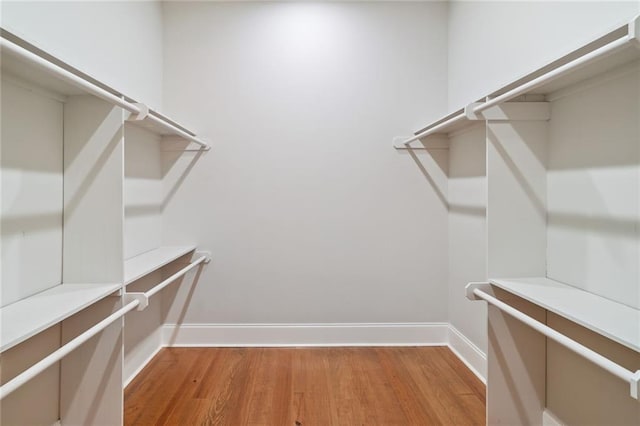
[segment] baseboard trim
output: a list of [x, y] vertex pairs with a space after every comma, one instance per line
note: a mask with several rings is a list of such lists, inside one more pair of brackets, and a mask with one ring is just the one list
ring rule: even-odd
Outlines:
[[486, 354], [482, 351], [457, 329], [452, 325], [448, 324], [449, 336], [448, 346], [454, 353], [482, 382], [486, 384], [487, 370], [487, 359]]
[[303, 346], [309, 347], [334, 346], [443, 346], [448, 344], [449, 325], [445, 323], [347, 323], [345, 324], [198, 324], [164, 325], [162, 329], [162, 341], [164, 346], [177, 347], [280, 347]]
[[171, 324], [162, 326], [162, 344], [125, 381], [125, 388], [158, 353], [164, 347], [296, 347], [367, 346], [448, 346], [452, 351], [482, 382], [486, 384], [487, 361], [486, 356], [482, 351], [451, 324], [444, 323], [349, 323], [347, 324], [185, 324], [179, 325]]
[[164, 346], [161, 345], [148, 356], [141, 365], [137, 368], [130, 374], [128, 378], [125, 378], [123, 385], [123, 389], [127, 387], [135, 378], [151, 361], [159, 352]]
[[542, 419], [542, 425], [545, 426], [564, 426], [564, 422], [563, 424], [549, 409], [545, 408], [543, 412]]

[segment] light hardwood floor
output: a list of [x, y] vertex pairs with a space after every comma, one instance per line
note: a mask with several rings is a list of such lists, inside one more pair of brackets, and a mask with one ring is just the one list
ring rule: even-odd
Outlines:
[[310, 426], [349, 425], [485, 425], [485, 387], [447, 347], [409, 347], [367, 348], [170, 348], [163, 349], [125, 390], [125, 425], [229, 425]]

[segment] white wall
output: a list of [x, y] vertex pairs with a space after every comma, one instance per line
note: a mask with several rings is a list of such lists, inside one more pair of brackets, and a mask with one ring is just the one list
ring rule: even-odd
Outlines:
[[640, 132], [640, 62], [622, 72], [617, 71], [587, 89], [575, 90], [568, 96], [562, 96], [552, 102], [552, 117], [550, 121], [549, 144], [548, 186], [547, 271], [549, 277], [589, 291], [640, 310], [640, 274], [638, 262], [640, 258]]
[[152, 1], [41, 2], [19, 1], [2, 1], [0, 8], [1, 26], [10, 31], [129, 96], [156, 108], [162, 108], [162, 8], [160, 2]]
[[409, 155], [391, 149], [392, 137], [410, 134], [429, 118], [443, 113], [446, 100], [446, 3], [166, 3], [165, 8], [165, 101], [168, 113], [193, 126], [209, 137], [214, 148], [196, 163], [173, 193], [173, 183], [193, 158], [184, 153], [168, 173], [168, 202], [165, 212], [165, 243], [192, 242], [212, 251], [214, 259], [196, 287], [184, 323], [270, 323], [421, 322], [447, 321], [447, 208], [441, 197], [446, 196], [446, 153], [435, 153], [440, 165], [424, 154], [420, 159], [441, 188], [439, 194]]
[[487, 270], [486, 203], [487, 199], [486, 182], [486, 132], [484, 123], [481, 123], [450, 136], [449, 177], [448, 187], [449, 207], [449, 322], [482, 351], [486, 353], [487, 343], [486, 304], [469, 301], [465, 296], [465, 287], [468, 282], [486, 280]]
[[[19, 83], [3, 77], [1, 96], [2, 117], [0, 155], [1, 210], [2, 214], [0, 243], [2, 259], [0, 297], [0, 306], [7, 305], [61, 283], [62, 279], [63, 215], [63, 107], [61, 102], [28, 89]], [[33, 257], [42, 259], [37, 268], [33, 267]], [[32, 149], [23, 149], [27, 143]], [[32, 155], [35, 149], [41, 155]]]
[[449, 110], [455, 110], [486, 95], [507, 83], [572, 50], [628, 20], [640, 12], [640, 1], [634, 0], [621, 2], [609, 1], [576, 2], [572, 1], [509, 1], [499, 2], [477, 1], [454, 1], [450, 3], [449, 30]]

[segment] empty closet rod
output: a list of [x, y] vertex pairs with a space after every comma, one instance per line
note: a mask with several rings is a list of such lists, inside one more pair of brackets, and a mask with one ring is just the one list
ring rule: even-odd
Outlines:
[[635, 373], [625, 368], [605, 357], [573, 340], [505, 303], [481, 290], [477, 288], [473, 290], [473, 294], [537, 331], [560, 344], [619, 378], [630, 384], [630, 396], [639, 400], [640, 386], [640, 369]]
[[201, 146], [205, 150], [210, 150], [210, 145], [194, 136], [178, 128], [156, 116], [151, 114], [149, 114], [146, 118], [161, 126], [173, 133], [185, 139], [195, 143]]
[[[17, 389], [50, 367], [106, 328], [120, 318], [140, 305], [140, 300], [134, 299], [128, 303], [123, 307], [67, 343], [46, 357], [0, 387], [0, 400], [5, 398]], [[145, 298], [149, 298], [203, 262], [207, 261], [208, 256], [202, 256], [187, 266], [163, 281], [159, 284], [144, 294]]]
[[636, 39], [628, 36], [624, 36], [597, 49], [557, 68], [534, 79], [485, 102], [473, 108], [471, 112], [475, 114], [515, 98], [547, 83], [574, 71], [579, 68], [613, 53], [627, 46], [631, 41]]
[[172, 275], [148, 291], [144, 293], [144, 294], [148, 299], [182, 276], [203, 262], [207, 261], [207, 256], [201, 256], [193, 262], [187, 266], [176, 273]]
[[3, 50], [7, 50], [25, 60], [53, 74], [57, 77], [90, 93], [102, 99], [133, 113], [139, 113], [140, 109], [132, 103], [126, 101], [119, 96], [99, 87], [94, 84], [51, 62], [23, 48], [4, 38], [0, 38], [0, 45]]
[[449, 126], [454, 124], [467, 118], [464, 112], [445, 121], [418, 134], [413, 137], [402, 142], [403, 145], [408, 145], [413, 142], [430, 135], [437, 133], [441, 130]]
[[118, 310], [67, 343], [46, 357], [0, 387], [0, 400], [5, 398], [17, 389], [47, 369], [99, 333], [120, 318], [137, 307], [141, 303], [137, 300], [133, 300]]
[[[134, 114], [140, 114], [144, 111], [133, 103], [127, 101], [120, 96], [112, 93], [57, 65], [27, 50], [4, 38], [0, 38], [0, 47], [4, 50], [8, 51], [21, 58], [43, 69], [68, 83], [80, 88], [89, 93], [112, 104], [120, 107]], [[206, 150], [210, 149], [209, 145], [196, 137], [153, 115], [149, 114], [147, 118], [168, 131], [190, 141], [200, 145]]]

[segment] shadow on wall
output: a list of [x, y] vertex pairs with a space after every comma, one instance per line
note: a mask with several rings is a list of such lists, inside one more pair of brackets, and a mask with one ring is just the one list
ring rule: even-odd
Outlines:
[[[447, 192], [446, 187], [447, 185], [446, 180], [448, 176], [448, 156], [443, 154], [449, 149], [442, 145], [442, 140], [438, 137], [427, 137], [419, 140], [424, 147], [414, 147], [408, 146], [396, 151], [401, 155], [409, 155], [413, 160], [422, 174], [444, 207], [448, 207]], [[429, 155], [423, 156], [419, 155], [419, 152], [425, 152]]]
[[[172, 324], [179, 325], [183, 324], [186, 313], [188, 308], [191, 304], [196, 287], [200, 279], [204, 266], [203, 262], [196, 268], [196, 272], [188, 286], [183, 283], [186, 277], [183, 277], [173, 285], [164, 290], [162, 302], [163, 303], [162, 318], [162, 324]], [[174, 327], [173, 333], [166, 342], [169, 346], [173, 345], [179, 331], [179, 327]], [[184, 265], [177, 265], [176, 268], [180, 268]]]
[[[162, 204], [162, 209], [164, 209], [175, 195], [195, 165], [206, 151], [198, 150], [192, 150], [187, 148], [189, 142], [184, 142], [184, 146], [165, 151], [163, 152], [162, 161], [163, 161], [162, 168], [163, 178], [167, 182], [165, 194]], [[178, 160], [188, 158], [188, 154], [193, 154], [187, 164], [182, 166], [181, 170], [177, 170], [177, 166], [184, 164]]]
[[[446, 185], [446, 179], [452, 177], [449, 173], [448, 156], [442, 154], [447, 152], [449, 149], [440, 145], [438, 138], [425, 138], [420, 140], [424, 147], [413, 147], [409, 146], [398, 151], [400, 155], [406, 155], [410, 156], [427, 182], [442, 204], [450, 212], [467, 215], [482, 217], [486, 216], [486, 208], [482, 206], [467, 205], [450, 203], [448, 199]], [[438, 182], [438, 177], [444, 177], [444, 184]], [[426, 156], [419, 155], [419, 152], [427, 152]], [[431, 145], [431, 141], [436, 142]]]
[[[130, 167], [127, 168], [127, 177], [141, 178], [161, 182], [164, 180], [164, 195], [161, 201], [155, 203], [137, 204], [125, 204], [125, 216], [129, 217], [159, 215], [161, 214], [182, 185], [191, 171], [204, 153], [201, 149], [189, 149], [189, 142], [172, 142], [169, 149], [163, 149], [161, 153], [162, 163], [162, 169], [160, 173], [156, 173], [152, 170], [144, 170], [140, 168]], [[188, 163], [184, 164], [184, 158], [189, 158]]]
[[[542, 199], [537, 195], [533, 184], [529, 182], [514, 159], [510, 155], [508, 149], [500, 142], [500, 138], [496, 135], [490, 127], [487, 127], [488, 141], [495, 149], [509, 169], [511, 173], [516, 179], [519, 185], [524, 191], [535, 210], [538, 216], [543, 217], [546, 215], [546, 200]], [[526, 143], [531, 139], [524, 134], [519, 136], [516, 140]], [[536, 155], [539, 163], [546, 166], [546, 159], [540, 157], [540, 155]], [[538, 154], [539, 150], [532, 146], [529, 146], [529, 151], [534, 154]], [[513, 129], [518, 134], [518, 128], [516, 125]]]
[[547, 170], [547, 236], [548, 276], [635, 308], [640, 307], [640, 293], [638, 259], [640, 252], [640, 207], [638, 198], [640, 162], [640, 126], [638, 121], [640, 88], [640, 63], [636, 63], [620, 72], [578, 88], [573, 91], [556, 96], [551, 102], [552, 118], [549, 124], [549, 158]]

